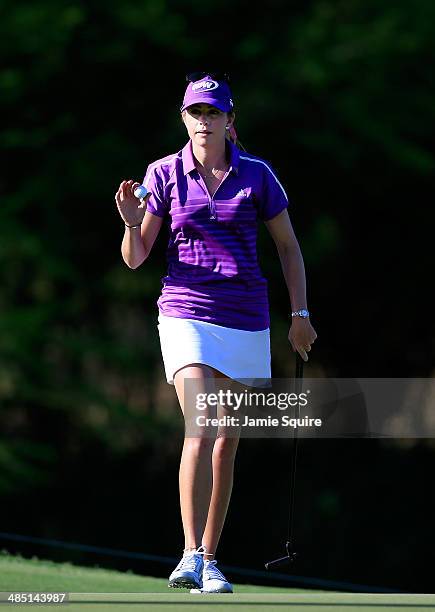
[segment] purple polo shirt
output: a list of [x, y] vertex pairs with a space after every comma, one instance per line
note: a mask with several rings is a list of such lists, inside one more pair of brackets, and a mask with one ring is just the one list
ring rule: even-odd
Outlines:
[[257, 260], [257, 220], [268, 221], [288, 207], [288, 199], [284, 190], [270, 164], [255, 156], [241, 151], [229, 141], [225, 141], [230, 153], [230, 168], [213, 196], [208, 193], [205, 183], [195, 167], [191, 140], [182, 150], [149, 165], [143, 183], [152, 194], [148, 200], [147, 211], [166, 220], [170, 236], [167, 251], [168, 273], [162, 280], [162, 292], [157, 304], [161, 313], [166, 316], [199, 320], [227, 327], [251, 331], [265, 330], [270, 325], [267, 281], [263, 276]]

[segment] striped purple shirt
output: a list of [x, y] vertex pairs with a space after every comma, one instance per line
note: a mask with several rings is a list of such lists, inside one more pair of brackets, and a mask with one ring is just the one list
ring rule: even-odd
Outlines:
[[166, 219], [170, 236], [167, 251], [168, 272], [162, 279], [162, 291], [157, 303], [160, 312], [166, 316], [199, 320], [227, 327], [251, 331], [265, 330], [270, 325], [267, 281], [263, 276], [257, 260], [257, 222], [270, 220], [288, 207], [288, 198], [270, 164], [255, 156], [241, 151], [227, 139], [230, 155], [230, 167], [215, 193], [211, 196], [195, 166], [190, 139], [182, 151], [149, 164], [143, 183], [152, 194], [148, 200], [147, 211]]

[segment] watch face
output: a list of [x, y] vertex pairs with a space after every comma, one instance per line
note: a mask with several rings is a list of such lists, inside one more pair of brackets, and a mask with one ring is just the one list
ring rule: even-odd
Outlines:
[[306, 309], [302, 309], [300, 312], [301, 316], [305, 318], [308, 317], [308, 311]]

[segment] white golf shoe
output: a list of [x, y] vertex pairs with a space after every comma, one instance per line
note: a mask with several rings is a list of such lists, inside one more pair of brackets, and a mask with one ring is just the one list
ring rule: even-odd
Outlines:
[[201, 546], [196, 550], [184, 551], [183, 557], [169, 577], [168, 587], [177, 588], [202, 589], [202, 575], [204, 563], [203, 555], [206, 551], [205, 546]]
[[217, 561], [213, 560], [209, 561], [205, 559], [203, 568], [202, 579], [203, 586], [200, 588], [191, 589], [190, 593], [233, 593], [232, 585], [228, 582], [223, 574], [217, 567]]

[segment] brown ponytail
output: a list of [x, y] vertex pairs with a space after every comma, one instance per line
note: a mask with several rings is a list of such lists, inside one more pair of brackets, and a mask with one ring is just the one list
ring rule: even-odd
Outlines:
[[226, 135], [227, 138], [234, 144], [243, 151], [247, 151], [246, 150], [238, 138], [238, 136], [236, 130], [234, 126], [234, 122], [232, 124]]

